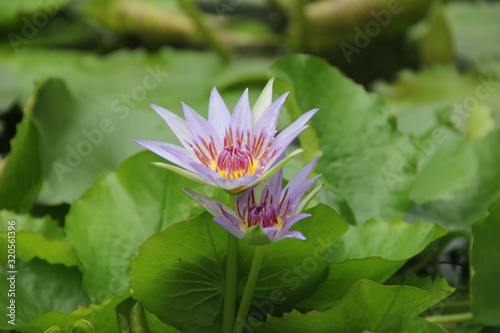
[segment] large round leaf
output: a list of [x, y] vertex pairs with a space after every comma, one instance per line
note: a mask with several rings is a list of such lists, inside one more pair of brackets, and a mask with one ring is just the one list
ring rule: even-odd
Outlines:
[[[52, 311], [56, 311], [68, 313], [73, 311], [80, 306], [86, 306], [90, 303], [86, 294], [82, 288], [82, 276], [80, 271], [75, 267], [66, 267], [62, 265], [51, 265], [42, 260], [36, 258], [28, 262], [17, 261], [14, 268], [17, 273], [9, 273], [13, 267], [1, 266], [2, 272], [6, 271], [6, 275], [2, 274], [2, 284], [9, 287], [0, 294], [1, 314], [4, 320], [0, 321], [0, 329], [13, 329], [29, 322], [40, 316]], [[15, 320], [11, 323], [6, 322], [14, 318], [6, 316], [12, 311], [6, 307], [12, 304], [13, 299], [15, 308], [14, 313]], [[11, 280], [4, 280], [7, 278], [11, 278]]]
[[74, 266], [81, 267], [81, 263], [75, 253], [73, 246], [65, 237], [64, 230], [58, 226], [57, 222], [47, 216], [42, 218], [34, 218], [28, 215], [16, 214], [12, 212], [3, 210], [0, 213], [0, 221], [7, 221], [0, 226], [0, 248], [1, 252], [0, 259], [0, 263], [7, 263], [8, 230], [9, 226], [7, 222], [11, 222], [10, 227], [15, 230], [16, 248], [16, 257], [26, 263], [35, 257], [43, 259], [52, 264], [62, 264], [66, 266]]
[[380, 220], [372, 220], [360, 226], [352, 226], [345, 235], [328, 249], [329, 274], [327, 279], [319, 286], [315, 293], [306, 299], [300, 304], [302, 309], [310, 310], [315, 309], [325, 309], [334, 305], [343, 297], [356, 282], [362, 279], [369, 279], [378, 283], [384, 283], [411, 258], [421, 252], [429, 244], [446, 233], [442, 227], [421, 221], [413, 224], [406, 223], [398, 218], [390, 224]]
[[472, 309], [476, 320], [484, 324], [496, 326], [500, 325], [500, 319], [498, 316], [500, 309], [500, 305], [498, 301], [500, 297], [500, 290], [497, 288], [500, 277], [500, 248], [498, 245], [498, 237], [500, 234], [500, 200], [496, 200], [489, 208], [489, 216], [485, 219], [477, 222], [472, 225], [472, 243], [470, 252], [471, 268], [471, 279], [470, 284], [472, 296]]
[[408, 213], [408, 220], [414, 220], [423, 219], [429, 222], [439, 223], [445, 227], [450, 231], [470, 232], [470, 226], [478, 219], [484, 217], [490, 204], [497, 198], [500, 193], [500, 188], [498, 185], [500, 182], [500, 151], [498, 148], [500, 144], [500, 130], [494, 130], [485, 137], [474, 141], [470, 143], [477, 160], [477, 170], [474, 178], [470, 186], [461, 192], [451, 201], [437, 201], [413, 206]]
[[[381, 217], [390, 220], [405, 213], [410, 204], [408, 195], [414, 174], [413, 170], [402, 177], [399, 170], [405, 163], [404, 152], [416, 149], [408, 138], [398, 132], [393, 117], [388, 113], [387, 108], [376, 95], [367, 93], [362, 86], [356, 84], [342, 74], [339, 70], [328, 65], [326, 61], [307, 55], [291, 55], [280, 60], [272, 66], [271, 73], [277, 77], [285, 80], [290, 83], [301, 112], [314, 108], [321, 108], [311, 121], [312, 127], [316, 132], [322, 154], [316, 170], [323, 175], [322, 179], [340, 193], [352, 209], [356, 220], [360, 223], [374, 217]], [[336, 202], [328, 198], [329, 191], [324, 191], [319, 195], [328, 204], [332, 205]], [[301, 116], [295, 113], [294, 117]]]
[[[144, 304], [145, 308], [154, 313], [163, 321], [180, 329], [184, 332], [219, 332], [221, 328], [221, 317], [224, 293], [226, 246], [227, 231], [212, 221], [211, 215], [205, 214], [192, 220], [178, 223], [171, 226], [164, 231], [151, 237], [141, 247], [140, 254], [131, 264], [131, 285], [134, 291], [133, 296]], [[325, 278], [326, 270], [325, 256], [321, 254], [321, 237], [326, 242], [337, 239], [345, 230], [346, 225], [334, 212], [325, 207], [317, 207], [310, 211], [314, 218], [302, 221], [304, 232], [311, 244], [294, 239], [288, 239], [267, 245], [250, 315], [263, 320], [268, 313], [279, 315], [292, 309], [296, 303], [314, 291], [318, 284]], [[240, 241], [239, 252], [239, 297], [241, 297], [247, 278], [254, 248]], [[325, 233], [326, 228], [332, 230]], [[318, 249], [313, 244], [319, 245]]]
[[422, 289], [411, 286], [383, 286], [368, 280], [359, 281], [342, 300], [337, 306], [323, 312], [313, 311], [304, 314], [296, 311], [287, 314], [282, 318], [269, 317], [267, 322], [260, 327], [250, 327], [257, 333], [302, 332], [327, 333], [334, 332], [343, 333], [362, 332], [366, 330], [377, 332], [393, 328], [398, 324], [401, 318], [418, 315], [432, 305], [438, 302], [451, 294], [453, 288], [449, 287], [445, 280], [441, 279], [431, 284], [431, 288]]
[[[0, 209], [6, 209], [18, 211], [26, 211], [32, 206], [38, 195], [42, 182], [42, 174], [43, 172], [37, 147], [38, 132], [35, 125], [31, 122], [34, 105], [32, 102], [26, 109], [23, 120], [19, 123], [16, 129], [16, 136], [11, 142], [11, 151], [6, 160], [2, 163], [2, 167], [0, 171]], [[40, 94], [41, 86], [35, 92], [35, 99]]]
[[[181, 115], [181, 100], [203, 115], [207, 113], [210, 90], [215, 84], [231, 109], [246, 87], [263, 88], [266, 79], [263, 72], [270, 62], [266, 59], [243, 59], [227, 65], [221, 63], [215, 55], [165, 50], [149, 54], [142, 50], [114, 52], [105, 56], [73, 52], [32, 50], [15, 54], [0, 50], [2, 63], [17, 80], [17, 85], [0, 85], [0, 104], [11, 104], [13, 95], [18, 104], [23, 107], [29, 99], [31, 112], [26, 114], [11, 150], [12, 164], [8, 165], [0, 180], [0, 207], [19, 210], [27, 210], [37, 197], [40, 184], [45, 183], [38, 198], [46, 200], [72, 202], [104, 172], [115, 169], [121, 162], [141, 149], [132, 139], [157, 140], [175, 142], [176, 138], [161, 118], [150, 108], [149, 103], [153, 102]], [[30, 99], [33, 89], [33, 82], [39, 83], [34, 98]], [[251, 89], [250, 96], [254, 101], [259, 95]], [[24, 186], [16, 188], [17, 183]]]

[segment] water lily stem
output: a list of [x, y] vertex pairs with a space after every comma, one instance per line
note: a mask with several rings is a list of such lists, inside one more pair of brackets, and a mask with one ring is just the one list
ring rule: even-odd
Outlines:
[[[232, 333], [235, 318], [236, 308], [236, 304], [237, 284], [238, 278], [237, 274], [238, 268], [238, 238], [228, 232], [227, 235], [227, 254], [226, 277], [226, 287], [223, 312], [223, 333]], [[229, 195], [228, 204], [229, 207], [233, 208], [235, 199], [233, 195]]]
[[438, 315], [425, 317], [423, 318], [430, 322], [436, 324], [443, 324], [454, 323], [472, 321], [473, 319], [473, 315], [470, 311], [465, 313], [460, 313], [444, 315]]
[[229, 62], [232, 58], [233, 55], [231, 50], [219, 39], [214, 30], [212, 26], [208, 23], [199, 9], [191, 0], [177, 0], [181, 5], [187, 14], [191, 17], [206, 40], [213, 49], [217, 52], [221, 59], [225, 62]]
[[247, 319], [253, 297], [254, 291], [257, 283], [264, 254], [265, 245], [261, 245], [255, 247], [254, 257], [246, 285], [244, 291], [242, 299], [237, 316], [236, 323], [234, 327], [234, 333], [239, 332], [240, 325], [246, 326]]
[[306, 0], [295, 0], [295, 5], [294, 7], [295, 13], [294, 13], [297, 26], [296, 30], [297, 36], [297, 51], [304, 52], [308, 50], [309, 37], [307, 19], [305, 13], [305, 9], [307, 2]]

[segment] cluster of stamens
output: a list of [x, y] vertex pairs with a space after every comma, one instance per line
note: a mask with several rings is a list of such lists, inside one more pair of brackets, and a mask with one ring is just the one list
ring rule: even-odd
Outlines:
[[282, 228], [290, 213], [290, 201], [284, 196], [277, 202], [275, 202], [274, 198], [270, 195], [269, 188], [266, 187], [263, 192], [260, 202], [256, 202], [255, 197], [254, 190], [251, 190], [245, 201], [238, 201], [236, 207], [236, 212], [241, 220], [245, 222], [246, 227], [249, 228], [256, 225], [260, 225], [264, 228], [273, 227]]
[[215, 171], [224, 178], [229, 179], [235, 179], [250, 175], [257, 175], [261, 173], [269, 160], [275, 156], [276, 152], [270, 150], [273, 140], [273, 136], [263, 132], [258, 135], [252, 135], [249, 130], [244, 132], [234, 131], [230, 127], [226, 132], [224, 137], [222, 149], [218, 150], [213, 136], [208, 141], [203, 138], [199, 137], [197, 143], [190, 145], [194, 153], [200, 162], [207, 167]]
[[253, 175], [255, 172], [257, 163], [255, 163], [251, 155], [245, 150], [240, 149], [240, 147], [236, 146], [225, 146], [219, 156], [217, 160], [216, 167], [215, 171], [216, 171], [223, 177], [227, 179], [236, 179], [242, 177], [246, 175]]

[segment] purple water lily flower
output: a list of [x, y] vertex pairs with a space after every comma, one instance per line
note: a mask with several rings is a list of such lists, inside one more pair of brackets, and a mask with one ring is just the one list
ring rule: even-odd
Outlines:
[[174, 171], [200, 183], [222, 188], [231, 193], [237, 193], [269, 177], [280, 169], [283, 164], [301, 151], [296, 151], [284, 159], [281, 158], [287, 147], [306, 127], [306, 123], [319, 109], [314, 109], [307, 112], [276, 136], [276, 127], [279, 114], [288, 93], [282, 95], [272, 103], [272, 88], [273, 78], [266, 86], [252, 110], [248, 98], [248, 88], [242, 95], [232, 115], [215, 87], [212, 90], [209, 103], [208, 121], [186, 105], [182, 103], [185, 121], [174, 113], [152, 103], [152, 108], [164, 119], [181, 142], [183, 147], [174, 144], [156, 141], [138, 140], [133, 141], [177, 165], [159, 163], [155, 164]]
[[235, 236], [253, 245], [261, 245], [287, 238], [306, 239], [300, 231], [290, 231], [291, 227], [300, 220], [311, 215], [300, 212], [321, 187], [317, 187], [304, 198], [305, 193], [318, 177], [307, 179], [318, 158], [315, 158], [295, 175], [282, 190], [282, 169], [266, 181], [261, 183], [254, 188], [246, 190], [241, 194], [236, 196], [235, 205], [233, 209], [209, 197], [184, 189], [186, 193], [197, 201], [213, 215], [215, 221]]

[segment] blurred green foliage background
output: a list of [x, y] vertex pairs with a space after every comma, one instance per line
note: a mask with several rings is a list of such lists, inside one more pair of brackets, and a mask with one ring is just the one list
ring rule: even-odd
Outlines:
[[[210, 89], [216, 85], [231, 110], [244, 88], [249, 87], [253, 102], [270, 75], [281, 76], [275, 91], [296, 90], [279, 120], [281, 129], [306, 107], [322, 106], [322, 112], [330, 113], [313, 120], [312, 131], [300, 137], [307, 158], [321, 151], [325, 154], [319, 163], [327, 183], [318, 200], [334, 207], [350, 225], [361, 224], [372, 218], [392, 219], [399, 216], [409, 222], [423, 221], [441, 224], [450, 234], [403, 267], [400, 276], [407, 271], [447, 277], [465, 287], [449, 306], [474, 312], [476, 323], [445, 327], [454, 332], [492, 332], [498, 325], [498, 290], [481, 289], [499, 282], [500, 272], [480, 275], [494, 266], [500, 251], [489, 237], [498, 232], [498, 209], [488, 210], [500, 195], [500, 1], [375, 0], [27, 0], [0, 0], [0, 207], [6, 217], [12, 210], [28, 231], [43, 233], [44, 237], [65, 238], [62, 227], [73, 204], [87, 192], [83, 206], [100, 212], [101, 201], [112, 202], [115, 197], [105, 191], [118, 188], [137, 171], [150, 172], [132, 160], [115, 179], [105, 178], [125, 160], [141, 150], [131, 139], [175, 141], [175, 137], [148, 106], [151, 101], [180, 114], [182, 100], [205, 116]], [[24, 238], [41, 246], [26, 254], [27, 261], [34, 257], [66, 265], [47, 275], [69, 276], [71, 281], [81, 281], [82, 275], [93, 277], [81, 252], [95, 251], [95, 245], [83, 238], [75, 256], [73, 245], [65, 239], [58, 245], [46, 245], [47, 239]], [[197, 215], [200, 209], [188, 200], [179, 199], [183, 210], [171, 208], [150, 214], [175, 216], [176, 221]], [[142, 233], [120, 269], [124, 272], [143, 240], [166, 227], [162, 221]], [[86, 295], [81, 288], [63, 290], [77, 302], [86, 303], [90, 288], [87, 280]], [[35, 277], [45, 270], [46, 263], [38, 259], [23, 268]], [[298, 52], [320, 58], [293, 58], [271, 67], [278, 59]], [[71, 216], [70, 221], [87, 222], [98, 230], [100, 222], [92, 221], [92, 216]], [[132, 201], [145, 206], [155, 199], [141, 192]], [[478, 301], [470, 308], [469, 286], [477, 288]], [[46, 230], [33, 228], [34, 218], [42, 217]], [[26, 321], [55, 308], [48, 305], [35, 315], [26, 313]], [[110, 263], [93, 253], [88, 257], [110, 267]], [[129, 295], [105, 301], [114, 307]], [[61, 258], [47, 250], [55, 246], [65, 255]], [[335, 66], [358, 87], [322, 62]], [[108, 224], [119, 230], [121, 220], [112, 220]], [[126, 194], [134, 196], [135, 187], [130, 184]], [[140, 155], [139, 159], [149, 163], [150, 157]], [[470, 239], [475, 239], [476, 248], [470, 248]], [[404, 150], [405, 161], [397, 160]], [[171, 179], [171, 186], [182, 186]], [[110, 206], [119, 211], [119, 203]]]

